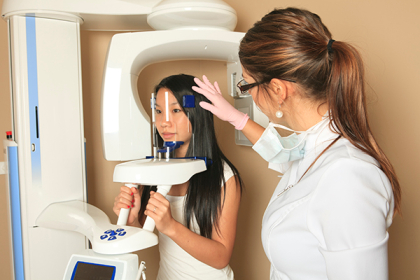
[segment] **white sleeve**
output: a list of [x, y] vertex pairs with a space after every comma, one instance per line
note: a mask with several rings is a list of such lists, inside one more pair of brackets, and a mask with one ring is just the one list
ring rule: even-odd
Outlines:
[[373, 164], [353, 159], [342, 159], [333, 164], [322, 177], [317, 187], [311, 202], [308, 214], [308, 228], [316, 237], [319, 241], [319, 249], [324, 257], [329, 280], [388, 280], [387, 242], [388, 238], [387, 228], [391, 223], [387, 223], [387, 219], [393, 212], [393, 198], [392, 191], [389, 181], [383, 172]]
[[[230, 167], [225, 161], [224, 164], [224, 179], [226, 183], [230, 178], [234, 176], [233, 170]], [[224, 185], [222, 184], [221, 184], [222, 186]]]

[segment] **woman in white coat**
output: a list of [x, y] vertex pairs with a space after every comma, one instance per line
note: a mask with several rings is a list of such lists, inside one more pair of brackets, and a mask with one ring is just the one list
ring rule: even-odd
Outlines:
[[[193, 89], [209, 98], [212, 104], [201, 102], [201, 106], [241, 130], [254, 145], [253, 149], [269, 162], [269, 167], [284, 174], [269, 203], [263, 218], [262, 231], [262, 243], [271, 265], [271, 279], [292, 280], [388, 280], [387, 246], [388, 232], [394, 214], [400, 212], [401, 191], [393, 167], [374, 139], [367, 119], [363, 63], [359, 54], [350, 44], [332, 40], [331, 34], [317, 15], [305, 10], [289, 8], [273, 11], [265, 16], [247, 32], [241, 43], [239, 53], [243, 71], [243, 80], [237, 85], [243, 94], [249, 93], [257, 105], [270, 119], [270, 125], [265, 129], [231, 106], [222, 96], [216, 81], [213, 86], [206, 77], [195, 82], [200, 86]], [[287, 137], [281, 137], [275, 127], [295, 132]]]

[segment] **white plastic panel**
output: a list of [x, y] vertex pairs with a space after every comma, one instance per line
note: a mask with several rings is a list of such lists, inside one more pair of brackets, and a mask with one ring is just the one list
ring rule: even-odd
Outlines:
[[152, 9], [152, 13], [148, 16], [147, 20], [148, 24], [156, 30], [191, 29], [222, 29], [232, 31], [236, 27], [237, 19], [235, 10], [224, 2], [220, 0], [201, 0], [191, 1], [169, 0], [162, 0], [157, 6]]
[[[79, 201], [70, 201], [51, 204], [42, 213], [36, 222], [44, 232], [47, 229], [56, 229], [60, 231], [49, 230], [48, 232], [65, 232], [67, 236], [71, 230], [88, 237], [92, 245], [92, 249], [96, 252], [102, 254], [123, 254], [140, 250], [156, 245], [158, 241], [157, 235], [152, 232], [154, 227], [150, 230], [128, 226], [114, 225], [110, 223], [109, 219], [103, 211], [89, 204]], [[51, 251], [64, 247], [73, 245], [69, 243], [64, 246], [59, 246], [51, 247]], [[75, 251], [80, 248], [75, 248], [72, 250], [65, 250], [66, 253]], [[43, 231], [37, 231], [38, 234]]]
[[239, 90], [236, 85], [242, 78], [242, 69], [241, 65], [239, 61], [234, 61], [236, 62], [231, 62], [227, 63], [227, 71], [228, 91], [229, 95], [233, 97], [233, 98], [237, 98], [239, 93]]
[[238, 54], [239, 43], [245, 33], [232, 32], [220, 30], [174, 30], [170, 31], [158, 31], [118, 34], [113, 37], [109, 48], [104, 77], [101, 117], [103, 149], [105, 160], [130, 160], [139, 159], [151, 155], [151, 137], [150, 120], [139, 100], [137, 88], [137, 79], [143, 68], [150, 64], [163, 61], [197, 59], [225, 61], [229, 64], [234, 63], [239, 63]]
[[[264, 127], [268, 127], [269, 120], [267, 116], [263, 114], [253, 101], [252, 97], [249, 94], [248, 96], [235, 99], [235, 103], [234, 104], [235, 108], [242, 112], [246, 114], [254, 121], [260, 125]], [[235, 129], [235, 142], [237, 145], [252, 146], [252, 144], [245, 136], [241, 131]]]
[[[77, 263], [82, 262], [88, 265], [95, 265], [109, 267], [113, 267], [115, 273], [114, 280], [136, 280], [136, 278], [138, 267], [138, 256], [135, 254], [128, 254], [111, 256], [99, 254], [96, 253], [91, 250], [85, 250], [77, 254], [72, 255], [67, 267], [63, 280], [72, 280], [72, 277], [77, 275]], [[96, 275], [89, 273], [86, 275], [89, 277], [97, 277], [100, 275]]]
[[145, 14], [150, 13], [151, 8], [162, 0], [85, 0], [60, 1], [52, 0], [39, 0], [35, 1], [31, 0], [4, 0], [3, 5], [2, 14], [14, 13], [18, 11], [31, 10], [42, 10], [59, 11], [71, 13], [82, 13], [104, 15], [122, 15]]
[[8, 217], [7, 220], [7, 228], [9, 228], [10, 239], [9, 240], [9, 248], [11, 253], [12, 259], [10, 268], [13, 279], [23, 279], [24, 275], [23, 248], [21, 213], [20, 200], [19, 177], [18, 154], [18, 148], [16, 142], [3, 139], [4, 157], [6, 161], [4, 162], [6, 183], [6, 204], [7, 208], [6, 212]]
[[36, 218], [47, 205], [54, 202], [73, 199], [85, 200], [85, 179], [84, 142], [80, 69], [79, 23], [39, 18], [15, 16], [9, 18], [11, 50], [14, 125], [15, 139], [19, 146], [19, 175], [21, 191], [22, 227], [25, 273], [25, 279], [60, 279], [68, 259], [73, 251], [85, 248], [85, 239], [82, 235], [69, 232], [56, 231], [34, 227]]
[[[198, 159], [163, 159], [159, 160], [155, 159], [142, 159], [144, 160], [131, 161], [117, 165], [114, 170], [113, 181], [122, 183], [129, 182], [144, 185], [175, 185], [185, 183], [195, 174], [205, 171], [206, 167], [204, 160]], [[163, 173], [166, 176], [162, 176]]]
[[[147, 21], [151, 21], [151, 26], [156, 29], [170, 29], [190, 26], [212, 28], [216, 27], [231, 30], [235, 28], [237, 20], [235, 10], [224, 2], [220, 0], [195, 0], [193, 1], [185, 0], [84, 0], [60, 1], [54, 0], [4, 0], [2, 10], [2, 16], [6, 18], [16, 15], [23, 16], [28, 13], [32, 13], [38, 17], [84, 22], [81, 28], [89, 30], [130, 31], [137, 31], [152, 30]], [[150, 19], [147, 17], [152, 14]]]

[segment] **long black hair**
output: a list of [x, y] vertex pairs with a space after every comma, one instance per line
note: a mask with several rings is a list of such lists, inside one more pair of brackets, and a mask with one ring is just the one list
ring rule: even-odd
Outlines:
[[[211, 239], [213, 227], [218, 231], [219, 229], [219, 218], [225, 197], [222, 198], [222, 185], [225, 194], [226, 192], [226, 184], [224, 176], [224, 164], [226, 163], [231, 169], [242, 193], [243, 184], [238, 171], [222, 152], [218, 145], [214, 127], [213, 115], [208, 111], [203, 109], [198, 105], [202, 100], [210, 103], [208, 99], [192, 90], [192, 86], [197, 86], [193, 76], [182, 74], [169, 76], [163, 79], [155, 88], [155, 94], [162, 88], [169, 89], [174, 95], [185, 114], [189, 114], [194, 140], [192, 138], [187, 150], [186, 157], [196, 156], [205, 157], [212, 160], [212, 164], [208, 166], [206, 171], [194, 175], [190, 179], [185, 201], [184, 216], [186, 226], [191, 230], [192, 224], [192, 219], [195, 217], [200, 230], [200, 235]], [[139, 221], [142, 225], [145, 218], [144, 211], [150, 197], [150, 190], [156, 191], [156, 186], [143, 186], [141, 201], [141, 207], [139, 215]], [[183, 95], [195, 95], [195, 108], [183, 108]]]

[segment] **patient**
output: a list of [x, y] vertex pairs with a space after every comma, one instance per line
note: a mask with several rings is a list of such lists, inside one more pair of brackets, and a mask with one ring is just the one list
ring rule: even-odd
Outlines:
[[[194, 175], [188, 182], [172, 187], [166, 198], [155, 192], [157, 188], [149, 186], [139, 186], [139, 189], [122, 186], [120, 193], [115, 199], [113, 210], [118, 216], [121, 208], [130, 208], [127, 225], [142, 227], [147, 215], [155, 221], [159, 236], [160, 265], [157, 280], [164, 280], [209, 279], [213, 280], [224, 279], [234, 279], [234, 275], [229, 265], [235, 241], [237, 218], [242, 189], [242, 183], [238, 171], [224, 155], [218, 146], [214, 128], [213, 115], [198, 105], [200, 101], [208, 101], [204, 96], [193, 91], [191, 87], [196, 86], [193, 76], [181, 74], [167, 77], [156, 86], [156, 125], [159, 135], [165, 141], [184, 141], [183, 145], [176, 150], [176, 157], [188, 157], [195, 156], [206, 157], [212, 160], [212, 164], [208, 166], [206, 171]], [[183, 108], [183, 95], [195, 95], [195, 108]], [[168, 111], [165, 102], [165, 92], [168, 92]], [[194, 132], [194, 142], [192, 137]]]

